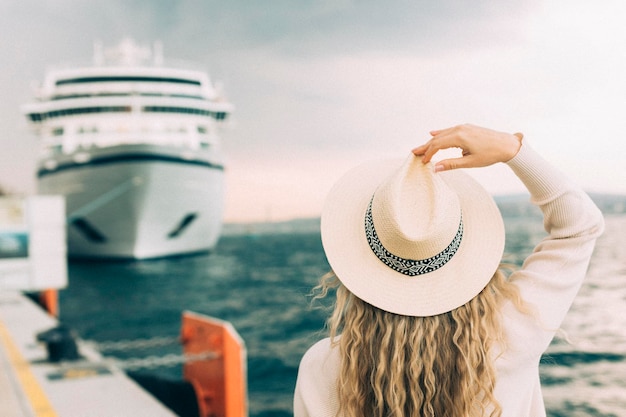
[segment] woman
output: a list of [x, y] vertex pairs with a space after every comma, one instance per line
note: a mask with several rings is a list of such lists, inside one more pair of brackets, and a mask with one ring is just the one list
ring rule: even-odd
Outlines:
[[[313, 345], [301, 360], [294, 398], [294, 416], [334, 416], [529, 417], [545, 416], [538, 371], [539, 361], [569, 309], [585, 275], [596, 239], [603, 230], [603, 216], [586, 194], [546, 162], [523, 141], [521, 134], [508, 134], [470, 125], [464, 125], [437, 131], [404, 162], [382, 161], [365, 164], [347, 173], [330, 192], [322, 215], [322, 243], [334, 274], [321, 281], [322, 296], [334, 286], [338, 287], [335, 309], [329, 321], [330, 337]], [[519, 270], [506, 277], [499, 267], [503, 253], [505, 233], [502, 218], [491, 196], [475, 181], [456, 168], [482, 167], [505, 162], [530, 191], [531, 201], [542, 209], [547, 236], [535, 249]], [[462, 157], [442, 160], [434, 165], [430, 160], [440, 149], [461, 148]]]

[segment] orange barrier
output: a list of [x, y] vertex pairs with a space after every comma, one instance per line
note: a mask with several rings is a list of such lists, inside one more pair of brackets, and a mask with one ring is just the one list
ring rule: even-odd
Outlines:
[[186, 311], [182, 317], [181, 338], [184, 354], [192, 356], [210, 352], [216, 355], [212, 358], [184, 363], [183, 374], [185, 380], [191, 383], [195, 390], [198, 401], [200, 417], [244, 417], [248, 416], [247, 393], [247, 378], [246, 349], [243, 341], [234, 328], [229, 322]]
[[55, 289], [47, 289], [39, 292], [39, 302], [42, 307], [53, 317], [58, 318], [59, 314], [58, 291]]

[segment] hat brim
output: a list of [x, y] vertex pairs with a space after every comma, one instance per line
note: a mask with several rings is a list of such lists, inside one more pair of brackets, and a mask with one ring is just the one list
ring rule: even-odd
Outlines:
[[401, 167], [403, 160], [395, 159], [369, 162], [351, 170], [341, 178], [329, 192], [321, 217], [321, 233], [323, 245], [329, 264], [340, 281], [357, 297], [383, 310], [397, 314], [412, 316], [431, 316], [445, 313], [465, 304], [481, 292], [490, 280], [501, 262], [505, 240], [505, 232], [502, 217], [492, 197], [476, 180], [460, 170], [454, 170], [437, 173], [457, 193], [462, 211], [464, 227], [462, 241], [454, 257], [442, 267], [433, 272], [413, 277], [407, 276], [388, 267], [375, 256], [366, 239], [364, 221], [367, 207], [380, 182]]

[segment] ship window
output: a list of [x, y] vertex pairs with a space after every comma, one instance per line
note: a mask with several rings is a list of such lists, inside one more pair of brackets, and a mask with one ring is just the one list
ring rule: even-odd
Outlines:
[[171, 97], [193, 99], [204, 100], [204, 98], [198, 95], [178, 94], [173, 94], [153, 93], [150, 92], [146, 93], [107, 93], [85, 94], [79, 94], [57, 95], [53, 96], [51, 100], [60, 100], [80, 98], [99, 97], [124, 97], [137, 95], [141, 96], [154, 97]]
[[205, 134], [207, 133], [207, 129], [206, 126], [197, 126], [197, 132], [201, 134]]
[[206, 116], [213, 117], [218, 120], [222, 120], [226, 118], [227, 112], [216, 112], [203, 109], [194, 108], [178, 107], [152, 106], [146, 106], [142, 108], [144, 112], [154, 112], [173, 113], [190, 114]]
[[55, 136], [59, 136], [63, 135], [64, 131], [63, 127], [57, 127], [53, 129], [52, 130], [52, 135]]
[[90, 107], [72, 108], [53, 110], [48, 112], [28, 114], [32, 122], [38, 122], [50, 118], [55, 118], [59, 117], [83, 114], [98, 113], [123, 112], [131, 112], [131, 106], [104, 106], [102, 107]]
[[109, 82], [151, 82], [170, 83], [187, 84], [200, 86], [202, 84], [198, 80], [178, 78], [168, 77], [131, 76], [94, 76], [92, 77], [82, 77], [57, 80], [56, 82], [56, 86], [72, 84], [90, 83]]
[[30, 113], [32, 114], [28, 114], [28, 116], [32, 122], [38, 122], [42, 121], [42, 114], [38, 113]]

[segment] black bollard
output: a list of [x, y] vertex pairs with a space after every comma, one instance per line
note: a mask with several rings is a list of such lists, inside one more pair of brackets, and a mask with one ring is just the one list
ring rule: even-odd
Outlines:
[[37, 334], [37, 340], [46, 344], [47, 353], [49, 362], [72, 361], [81, 359], [77, 346], [75, 333], [65, 325], [60, 325]]

